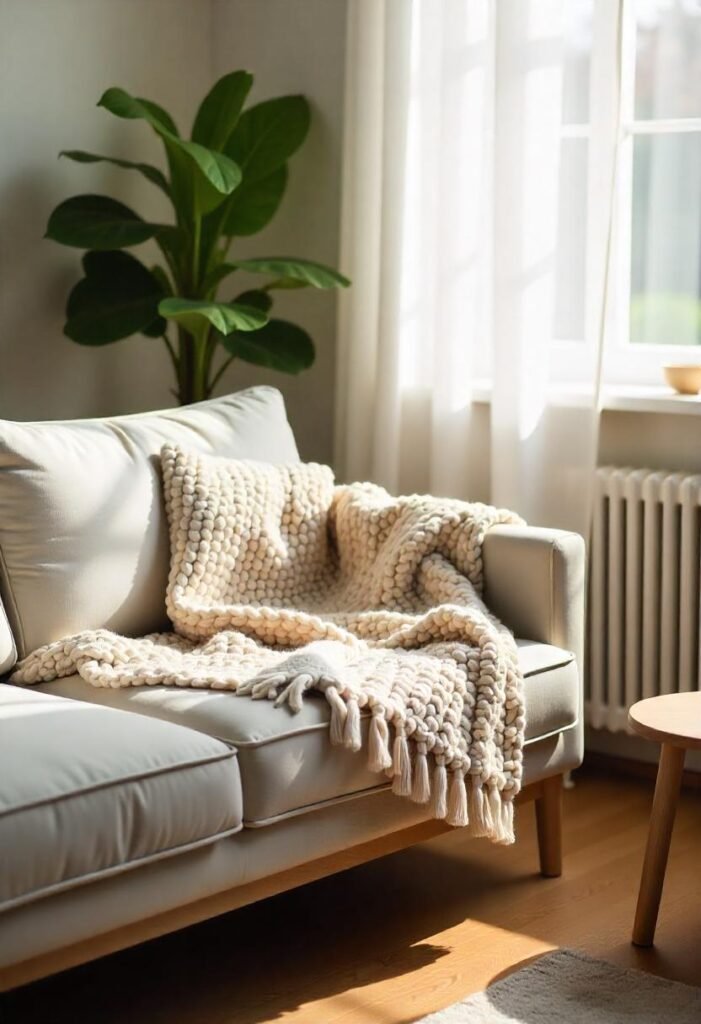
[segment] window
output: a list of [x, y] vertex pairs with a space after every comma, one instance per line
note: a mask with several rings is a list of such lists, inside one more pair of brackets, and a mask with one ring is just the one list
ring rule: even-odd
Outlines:
[[630, 205], [630, 284], [629, 329], [631, 345], [701, 345], [701, 3], [696, 0], [636, 0], [634, 82], [629, 108], [623, 111], [629, 141], [626, 159], [632, 164]]
[[[609, 302], [610, 328], [604, 376], [609, 383], [661, 383], [661, 363], [701, 359], [701, 348], [690, 352], [690, 346], [701, 346], [701, 0], [624, 0], [621, 45], [620, 129]], [[568, 4], [564, 43], [566, 55], [561, 142], [561, 188], [557, 256], [560, 273], [554, 331], [574, 376], [586, 333], [588, 198], [592, 175], [592, 131], [597, 131], [597, 112], [592, 110], [594, 90], [601, 91], [600, 77], [591, 71], [604, 35], [611, 32], [618, 5], [608, 0], [573, 0]]]

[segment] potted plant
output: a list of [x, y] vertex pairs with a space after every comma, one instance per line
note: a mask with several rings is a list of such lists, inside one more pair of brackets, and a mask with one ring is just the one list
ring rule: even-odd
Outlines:
[[[146, 121], [163, 142], [167, 172], [148, 164], [72, 150], [60, 154], [84, 165], [104, 161], [141, 174], [173, 203], [174, 224], [150, 223], [115, 198], [85, 193], [60, 202], [49, 218], [46, 236], [62, 244], [87, 250], [82, 261], [84, 275], [68, 295], [64, 333], [76, 343], [97, 347], [138, 333], [163, 340], [172, 361], [177, 381], [176, 395], [182, 404], [205, 399], [234, 358], [295, 374], [314, 362], [314, 342], [300, 326], [271, 316], [274, 293], [279, 289], [347, 287], [349, 281], [333, 269], [306, 259], [274, 257], [235, 259], [229, 254], [235, 238], [254, 235], [267, 225], [280, 205], [287, 183], [287, 162], [306, 138], [310, 119], [309, 105], [303, 96], [284, 96], [243, 108], [254, 79], [247, 71], [235, 71], [218, 80], [199, 106], [189, 140], [181, 137], [171, 115], [152, 101], [134, 97], [121, 88], [108, 88], [98, 103], [116, 117]], [[158, 245], [163, 263], [148, 267], [128, 250], [152, 239]], [[264, 276], [262, 285], [233, 295], [229, 278], [240, 270]]]

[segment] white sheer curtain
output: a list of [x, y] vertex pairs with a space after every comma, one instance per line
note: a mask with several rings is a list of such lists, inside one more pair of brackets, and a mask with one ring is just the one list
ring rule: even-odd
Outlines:
[[590, 482], [596, 457], [600, 364], [607, 314], [605, 296], [612, 217], [618, 113], [619, 0], [600, 3], [591, 64], [589, 163], [586, 240], [585, 337], [574, 346], [579, 379], [573, 381], [567, 347], [554, 344], [557, 291], [566, 288], [556, 254], [561, 226], [564, 29], [569, 0], [350, 0], [341, 264], [354, 283], [341, 301], [337, 396], [337, 468], [343, 479], [372, 478], [394, 491], [424, 490], [489, 501], [516, 509], [531, 522], [586, 531]]

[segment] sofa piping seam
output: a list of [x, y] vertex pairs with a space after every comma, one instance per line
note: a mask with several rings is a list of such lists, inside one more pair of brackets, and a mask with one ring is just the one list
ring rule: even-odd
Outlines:
[[99, 782], [89, 786], [54, 796], [49, 796], [30, 802], [10, 808], [0, 809], [0, 818], [29, 811], [47, 805], [53, 805], [66, 801], [125, 784], [143, 781], [173, 772], [202, 767], [232, 758], [236, 758], [236, 751], [232, 746], [223, 753], [219, 753], [210, 757], [161, 767], [146, 771]]
[[124, 872], [174, 857], [182, 853], [186, 853], [235, 835], [243, 830], [243, 822], [235, 826], [191, 841], [124, 862], [82, 875], [78, 875], [10, 899], [0, 903], [0, 914], [18, 909], [39, 900], [52, 897], [90, 883], [101, 881], [118, 875]]
[[[387, 782], [357, 790], [344, 794], [292, 808], [264, 818], [252, 819], [243, 818], [243, 828], [252, 830], [262, 829], [305, 814], [327, 809], [360, 798], [391, 790], [392, 783]], [[579, 713], [574, 720], [568, 724], [530, 738], [524, 741], [524, 747], [538, 743], [570, 731], [576, 728], [579, 723]]]

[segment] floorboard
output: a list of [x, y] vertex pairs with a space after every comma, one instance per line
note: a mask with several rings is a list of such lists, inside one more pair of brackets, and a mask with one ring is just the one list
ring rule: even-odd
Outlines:
[[501, 848], [454, 833], [206, 923], [11, 993], [0, 1006], [1, 1024], [77, 1024], [261, 1024], [277, 1020], [295, 1024], [406, 1024], [486, 986], [494, 979], [548, 950], [567, 946], [677, 980], [701, 984], [701, 792], [683, 793], [673, 840], [655, 948], [647, 951], [631, 947], [630, 936], [653, 784], [646, 780], [580, 774], [575, 789], [565, 793], [564, 876], [546, 880], [538, 875], [533, 807], [521, 808], [516, 847]]

